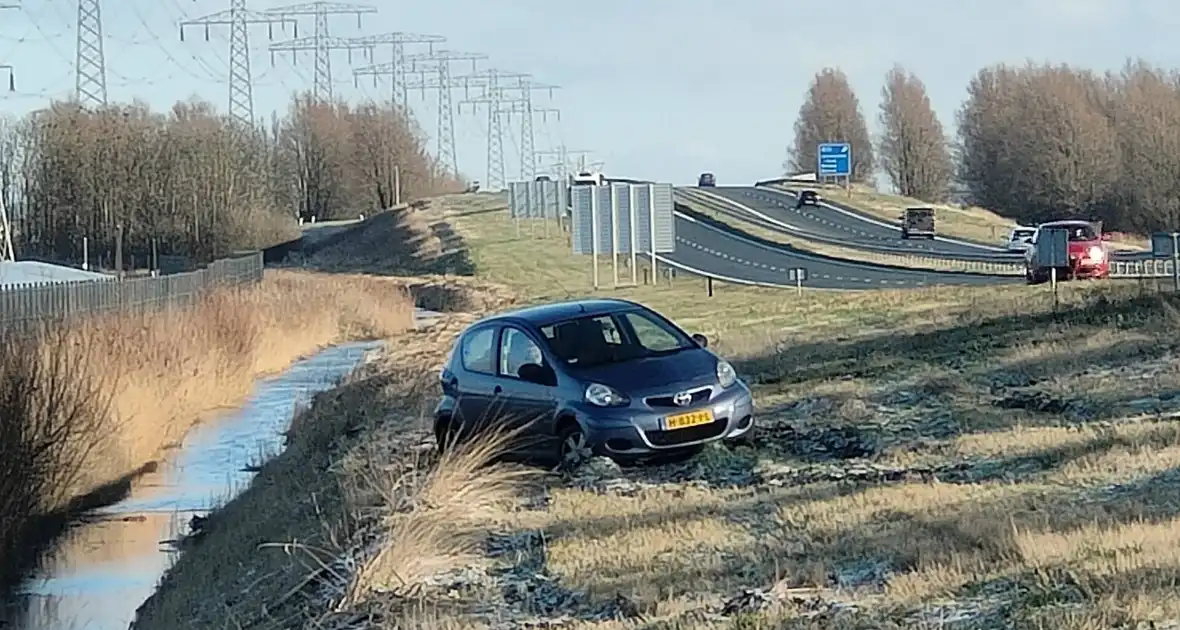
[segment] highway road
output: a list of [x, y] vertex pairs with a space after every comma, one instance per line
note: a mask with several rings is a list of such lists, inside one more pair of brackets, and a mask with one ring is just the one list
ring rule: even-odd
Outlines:
[[[777, 189], [760, 187], [719, 187], [702, 189], [734, 204], [735, 209], [744, 208], [754, 219], [759, 214], [779, 223], [774, 229], [787, 233], [791, 232], [817, 234], [822, 237], [844, 241], [846, 246], [854, 248], [859, 245], [876, 250], [886, 247], [901, 253], [910, 252], [944, 258], [959, 258], [1001, 263], [1021, 263], [1022, 255], [1009, 252], [1001, 248], [965, 240], [939, 236], [932, 240], [905, 240], [900, 238], [899, 225], [869, 216], [858, 210], [842, 205], [837, 201], [823, 201], [819, 207], [807, 206], [795, 209], [797, 198], [791, 194]], [[1117, 251], [1112, 256], [1113, 260], [1132, 261], [1150, 258], [1150, 252]], [[783, 228], [781, 224], [790, 225], [792, 229]]]
[[739, 283], [774, 286], [795, 286], [788, 278], [789, 269], [806, 268], [808, 277], [803, 286], [810, 288], [856, 290], [894, 288], [909, 288], [939, 285], [992, 285], [1021, 283], [1023, 278], [961, 273], [917, 270], [843, 260], [795, 250], [780, 244], [770, 244], [735, 230], [712, 225], [678, 210], [676, 217], [677, 249], [675, 253], [662, 256], [665, 262], [686, 271]]
[[999, 261], [1014, 258], [998, 247], [938, 236], [933, 240], [919, 239], [911, 240], [901, 239], [898, 226], [865, 215], [826, 201], [817, 206], [796, 207], [797, 197], [787, 192], [769, 188], [752, 187], [720, 187], [704, 190], [807, 232], [831, 238], [922, 253], [933, 252], [950, 255], [961, 255], [976, 259], [981, 255], [994, 254]]

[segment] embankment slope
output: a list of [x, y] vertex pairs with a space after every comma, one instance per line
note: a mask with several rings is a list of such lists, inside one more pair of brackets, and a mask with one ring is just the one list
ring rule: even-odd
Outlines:
[[[819, 628], [935, 628], [956, 617], [972, 628], [1135, 628], [1180, 618], [1173, 585], [1180, 574], [1180, 519], [1173, 500], [1180, 485], [1180, 369], [1176, 360], [1180, 313], [1174, 298], [1108, 285], [1065, 284], [1058, 313], [1048, 291], [1037, 288], [883, 291], [865, 295], [791, 294], [725, 286], [709, 301], [696, 283], [615, 291], [652, 303], [695, 330], [707, 330], [755, 388], [762, 432], [754, 448], [711, 448], [690, 463], [622, 470], [602, 459], [570, 474], [521, 476], [500, 468], [473, 474], [471, 462], [434, 462], [423, 416], [433, 401], [433, 375], [464, 318], [399, 338], [339, 390], [321, 395], [293, 427], [288, 450], [269, 464], [249, 490], [218, 513], [142, 610], [137, 628], [213, 627], [446, 628], [516, 627]], [[589, 292], [584, 266], [564, 252], [560, 238], [516, 237], [503, 212], [448, 217], [471, 251], [478, 277], [495, 278], [531, 299]]]

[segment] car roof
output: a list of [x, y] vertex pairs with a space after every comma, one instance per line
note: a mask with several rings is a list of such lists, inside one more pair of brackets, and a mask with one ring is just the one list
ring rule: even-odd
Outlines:
[[489, 316], [477, 321], [473, 325], [501, 322], [527, 323], [538, 327], [583, 316], [595, 316], [624, 311], [647, 308], [640, 304], [628, 300], [613, 298], [589, 298], [529, 306]]
[[1088, 221], [1077, 219], [1079, 220], [1062, 220], [1043, 223], [1037, 226], [1041, 228], [1046, 227], [1074, 227], [1083, 226], [1094, 227], [1092, 223]]

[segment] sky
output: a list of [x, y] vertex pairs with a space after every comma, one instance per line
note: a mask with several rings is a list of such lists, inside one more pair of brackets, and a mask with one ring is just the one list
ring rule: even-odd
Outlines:
[[[950, 133], [968, 81], [979, 68], [997, 62], [1060, 61], [1101, 70], [1118, 69], [1131, 56], [1169, 67], [1180, 67], [1180, 50], [1171, 43], [1180, 24], [1180, 4], [1163, 0], [910, 0], [903, 2], [848, 0], [838, 4], [753, 0], [604, 0], [563, 3], [537, 0], [430, 0], [426, 2], [374, 2], [375, 15], [330, 17], [330, 35], [348, 37], [397, 31], [446, 36], [445, 49], [487, 54], [480, 67], [525, 73], [561, 89], [534, 94], [535, 106], [562, 111], [535, 121], [537, 149], [588, 149], [607, 175], [691, 184], [703, 170], [716, 173], [719, 184], [743, 184], [780, 174], [799, 106], [812, 76], [825, 67], [839, 67], [849, 76], [871, 129], [875, 129], [883, 75], [897, 62], [924, 79], [937, 112]], [[178, 23], [227, 9], [230, 0], [104, 0], [103, 21], [109, 100], [140, 99], [161, 110], [193, 94], [225, 109], [228, 99], [228, 26], [211, 26], [208, 42], [202, 27], [190, 27], [180, 42]], [[77, 4], [63, 0], [20, 0], [21, 8], [0, 11], [0, 57], [13, 68], [17, 92], [0, 92], [0, 108], [19, 116], [73, 92]], [[313, 53], [277, 54], [272, 62], [266, 25], [250, 27], [256, 117], [284, 110], [292, 93], [311, 88]], [[470, 178], [486, 182], [486, 110], [467, 107], [455, 119], [460, 169]], [[336, 96], [354, 100], [389, 98], [390, 86], [363, 76], [357, 85], [351, 67], [390, 60], [386, 49], [371, 61], [336, 50], [332, 62]], [[434, 150], [437, 126], [435, 94], [410, 94], [411, 105]], [[509, 180], [520, 176], [519, 127], [505, 138], [505, 162]], [[293, 4], [272, 0], [249, 0], [249, 9], [262, 10]], [[300, 17], [299, 36], [313, 34], [314, 17]], [[277, 30], [274, 42], [294, 36]], [[426, 52], [423, 46], [407, 46], [407, 52]]]

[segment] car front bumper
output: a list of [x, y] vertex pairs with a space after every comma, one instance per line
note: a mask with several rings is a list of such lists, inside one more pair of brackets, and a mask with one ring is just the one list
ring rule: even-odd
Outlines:
[[[598, 453], [610, 456], [635, 456], [654, 455], [725, 439], [738, 438], [750, 432], [754, 425], [754, 405], [752, 393], [744, 383], [740, 381], [733, 386], [715, 394], [709, 401], [689, 407], [659, 410], [637, 405], [614, 409], [606, 409], [590, 407], [580, 410], [582, 425], [591, 447]], [[711, 411], [714, 419], [712, 423], [679, 429], [665, 430], [664, 419], [668, 416], [705, 410]]]

